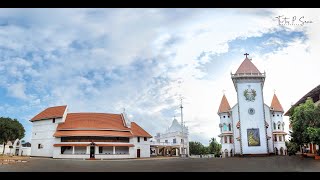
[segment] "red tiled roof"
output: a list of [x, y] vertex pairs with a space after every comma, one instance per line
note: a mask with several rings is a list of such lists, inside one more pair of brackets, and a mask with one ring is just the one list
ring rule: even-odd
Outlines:
[[276, 95], [277, 94], [274, 94], [271, 104], [271, 106], [269, 107], [273, 108], [273, 111], [284, 112], [282, 107]]
[[148, 133], [142, 128], [137, 124], [135, 122], [131, 122], [131, 127], [132, 133], [134, 136], [147, 137], [151, 138], [152, 136]]
[[227, 99], [225, 95], [223, 95], [219, 108], [218, 113], [220, 113], [227, 112], [231, 109]]
[[30, 121], [33, 121], [45, 119], [56, 118], [63, 117], [63, 115], [65, 111], [67, 106], [65, 104], [64, 106], [60, 106], [50, 107], [41, 112], [31, 119]]
[[98, 136], [115, 137], [132, 137], [132, 134], [128, 131], [116, 131], [98, 130], [70, 130], [66, 131], [67, 130], [63, 131], [56, 131], [53, 136], [58, 137], [78, 136]]
[[244, 73], [260, 73], [260, 72], [257, 68], [251, 61], [250, 59], [246, 58], [239, 67], [235, 74]]
[[55, 147], [68, 146], [83, 146], [81, 147], [85, 146], [89, 146], [91, 144], [56, 144], [52, 145]]
[[66, 117], [66, 119], [64, 123], [58, 125], [57, 130], [72, 129], [77, 129], [81, 130], [88, 129], [86, 130], [98, 129], [129, 130], [131, 130], [130, 129], [124, 126], [124, 121], [121, 114], [117, 114], [97, 113], [68, 113]]

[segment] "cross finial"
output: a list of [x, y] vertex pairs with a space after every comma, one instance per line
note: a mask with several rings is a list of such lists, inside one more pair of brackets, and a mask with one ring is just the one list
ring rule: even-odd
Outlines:
[[224, 96], [225, 95], [225, 91], [227, 91], [223, 89], [222, 91]]
[[249, 54], [247, 53], [246, 53], [244, 54], [246, 57], [246, 59]]
[[276, 91], [274, 88], [273, 92], [274, 90], [274, 95]]

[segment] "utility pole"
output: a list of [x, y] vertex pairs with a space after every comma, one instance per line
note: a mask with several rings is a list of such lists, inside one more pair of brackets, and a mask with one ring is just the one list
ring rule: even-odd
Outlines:
[[181, 157], [185, 157], [185, 150], [184, 146], [185, 142], [184, 129], [183, 114], [183, 107], [182, 102], [183, 98], [180, 94], [180, 102], [181, 116], [181, 120], [182, 134], [183, 141], [182, 142], [182, 150]]

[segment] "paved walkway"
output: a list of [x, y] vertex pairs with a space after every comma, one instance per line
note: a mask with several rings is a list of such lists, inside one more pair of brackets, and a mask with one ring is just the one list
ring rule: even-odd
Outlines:
[[190, 172], [194, 171], [199, 172], [222, 172], [226, 171], [241, 172], [258, 172], [262, 171], [267, 172], [289, 172], [320, 171], [320, 162], [310, 158], [301, 158], [298, 156], [273, 156], [269, 157], [251, 157], [239, 158], [235, 157], [231, 158], [198, 158], [162, 158], [140, 159], [112, 160], [84, 160], [37, 158], [32, 158], [26, 163], [18, 163], [7, 165], [0, 165], [0, 172], [20, 171], [45, 172], [67, 172], [71, 171], [80, 172], [139, 172], [137, 171], [146, 172]]

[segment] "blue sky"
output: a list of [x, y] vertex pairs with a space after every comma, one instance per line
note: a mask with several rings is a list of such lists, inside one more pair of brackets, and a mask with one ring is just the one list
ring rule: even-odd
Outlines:
[[[320, 82], [315, 78], [304, 80], [316, 72], [319, 42], [319, 14], [317, 9], [308, 10], [304, 9], [0, 9], [0, 116], [7, 116], [18, 119], [26, 129], [26, 140], [30, 140], [31, 124], [28, 120], [47, 107], [68, 104], [70, 112], [98, 112], [121, 113], [124, 107], [131, 119], [139, 124], [152, 134], [165, 131], [171, 123], [173, 116], [180, 117], [179, 110], [178, 94], [182, 93], [185, 98], [184, 118], [190, 132], [190, 139], [208, 144], [210, 138], [219, 135], [219, 118], [216, 114], [224, 89], [231, 105], [236, 103], [235, 91], [229, 73], [234, 72], [244, 59], [243, 53], [248, 52], [259, 69], [268, 73], [264, 90], [266, 104], [270, 104], [274, 88], [286, 111], [293, 103]], [[275, 18], [279, 15], [294, 16], [304, 16], [315, 22], [301, 26], [279, 26]], [[302, 84], [297, 87], [297, 82]]]

